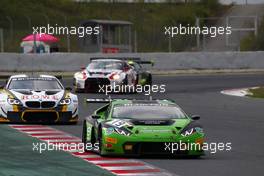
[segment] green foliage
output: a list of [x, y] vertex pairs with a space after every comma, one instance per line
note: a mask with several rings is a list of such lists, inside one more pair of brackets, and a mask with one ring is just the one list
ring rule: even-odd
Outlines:
[[248, 36], [243, 39], [242, 40], [240, 44], [241, 50], [242, 51], [257, 51], [264, 50], [264, 19], [263, 19], [259, 28], [258, 29], [258, 35], [256, 36], [253, 34], [252, 34]]
[[[214, 16], [218, 12], [223, 10], [223, 6], [218, 5], [217, 0], [205, 0], [201, 3], [189, 3], [185, 4], [173, 3], [163, 3], [165, 4], [153, 3], [149, 4], [145, 3], [91, 3], [75, 2], [71, 0], [0, 0], [0, 28], [4, 28], [5, 50], [8, 51], [16, 52], [20, 51], [20, 45], [21, 39], [32, 32], [32, 28], [30, 28], [27, 18], [31, 19], [32, 26], [47, 26], [47, 20], [45, 16], [48, 16], [49, 22], [52, 25], [64, 25], [64, 16], [66, 16], [68, 26], [78, 26], [81, 21], [91, 19], [102, 19], [123, 20], [127, 20], [134, 23], [134, 28], [137, 32], [138, 44], [138, 48], [140, 52], [151, 51], [168, 51], [168, 39], [163, 35], [164, 31], [164, 26], [181, 24], [186, 25], [188, 24], [193, 25], [195, 24], [195, 17], [203, 17]], [[196, 41], [190, 36], [182, 37], [173, 38], [172, 44], [174, 47], [174, 51], [181, 51], [194, 46]], [[71, 43], [72, 51], [79, 52], [77, 36], [71, 36]], [[14, 25], [14, 31], [13, 38], [11, 38], [10, 25], [5, 16], [9, 16], [13, 19]], [[66, 51], [66, 36], [60, 36], [60, 43], [61, 51]]]

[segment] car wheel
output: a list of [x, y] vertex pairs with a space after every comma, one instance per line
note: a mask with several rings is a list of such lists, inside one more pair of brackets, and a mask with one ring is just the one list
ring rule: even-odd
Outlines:
[[[82, 142], [84, 145], [85, 146], [86, 146], [87, 140], [87, 129], [86, 120], [84, 120], [83, 125], [82, 138]], [[83, 149], [86, 151], [86, 148]]]
[[152, 85], [152, 76], [151, 73], [148, 77], [147, 85], [148, 83], [148, 85]]
[[127, 74], [123, 82], [123, 85], [128, 85], [128, 79]]
[[138, 85], [139, 83], [139, 75], [137, 74], [136, 76], [135, 85]]
[[102, 152], [103, 142], [102, 130], [101, 127], [98, 131], [98, 138], [99, 150], [98, 151], [101, 156], [102, 156]]

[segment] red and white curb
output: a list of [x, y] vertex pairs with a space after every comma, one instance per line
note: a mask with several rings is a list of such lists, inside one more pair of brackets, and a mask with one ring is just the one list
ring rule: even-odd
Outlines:
[[253, 89], [258, 87], [253, 87], [251, 88], [245, 88], [233, 89], [225, 90], [221, 91], [222, 94], [234, 96], [244, 97], [245, 96], [250, 95], [249, 89]]
[[[109, 157], [103, 157], [93, 152], [82, 152], [75, 149], [71, 150], [68, 148], [61, 148], [61, 150], [71, 153], [73, 156], [78, 157], [103, 169], [107, 170], [116, 175], [133, 176], [170, 176], [175, 175], [168, 172], [162, 169], [153, 166], [144, 162], [138, 160], [132, 159], [123, 158]], [[42, 141], [54, 144], [71, 144], [75, 143], [76, 144], [81, 143], [81, 139], [61, 131], [48, 126], [40, 125], [8, 125], [11, 127], [21, 132], [28, 134], [29, 136], [37, 138]]]

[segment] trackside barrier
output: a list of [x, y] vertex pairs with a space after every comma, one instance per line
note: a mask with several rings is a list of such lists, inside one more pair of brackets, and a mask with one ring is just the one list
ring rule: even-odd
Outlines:
[[3, 53], [0, 54], [0, 72], [7, 71], [59, 71], [67, 72], [80, 70], [80, 67], [86, 66], [89, 62], [91, 57], [102, 57], [100, 56], [108, 57], [106, 56], [113, 57], [115, 56], [120, 57], [124, 56], [127, 57], [140, 57], [144, 60], [153, 60], [155, 64], [153, 68], [155, 70], [163, 70], [165, 71], [181, 69], [264, 69], [264, 51], [260, 51], [256, 52], [190, 52], [168, 53], [132, 53], [108, 54], [66, 53], [38, 54]]

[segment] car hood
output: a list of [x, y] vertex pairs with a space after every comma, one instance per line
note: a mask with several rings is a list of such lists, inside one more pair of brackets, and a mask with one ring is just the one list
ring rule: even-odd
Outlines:
[[39, 91], [33, 90], [9, 90], [16, 98], [20, 100], [23, 104], [28, 101], [53, 101], [57, 102], [61, 100], [63, 98], [65, 91], [63, 90], [43, 90]]
[[108, 69], [110, 70], [104, 69], [89, 69], [91, 70], [86, 70], [87, 76], [92, 77], [107, 77], [113, 73], [118, 73], [122, 72], [121, 70], [113, 69]]
[[122, 70], [114, 69], [90, 69], [86, 71], [90, 74], [100, 74], [98, 73], [108, 74], [114, 72], [118, 72]]
[[114, 73], [119, 74], [123, 72], [122, 70], [114, 69], [88, 69], [90, 70], [85, 69], [85, 70], [78, 72], [77, 71], [74, 75], [75, 78], [82, 79], [87, 79], [88, 77], [91, 78], [107, 78], [112, 74]]
[[110, 121], [107, 121], [106, 124], [114, 127], [121, 128], [126, 128], [131, 129], [135, 127], [138, 127], [146, 129], [152, 129], [157, 127], [168, 128], [173, 128], [177, 130], [180, 130], [190, 123], [190, 119], [186, 119], [188, 118], [184, 119], [114, 119]]

